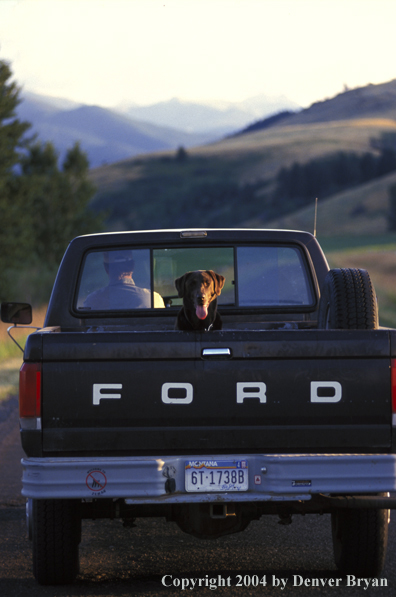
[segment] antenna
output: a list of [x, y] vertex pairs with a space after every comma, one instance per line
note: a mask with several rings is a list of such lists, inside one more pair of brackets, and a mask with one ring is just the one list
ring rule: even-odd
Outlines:
[[314, 237], [316, 237], [317, 219], [317, 212], [318, 198], [316, 198], [315, 201], [315, 206], [314, 223]]

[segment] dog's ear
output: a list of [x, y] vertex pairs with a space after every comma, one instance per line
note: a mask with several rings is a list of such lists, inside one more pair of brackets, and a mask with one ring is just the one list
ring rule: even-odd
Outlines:
[[212, 270], [207, 270], [209, 274], [212, 278], [214, 281], [214, 289], [215, 293], [219, 296], [221, 293], [221, 289], [223, 288], [225, 281], [225, 277], [221, 275], [216, 273]]
[[183, 298], [185, 293], [185, 286], [186, 278], [188, 277], [189, 273], [189, 272], [175, 280], [175, 286], [178, 292], [178, 296], [179, 298]]

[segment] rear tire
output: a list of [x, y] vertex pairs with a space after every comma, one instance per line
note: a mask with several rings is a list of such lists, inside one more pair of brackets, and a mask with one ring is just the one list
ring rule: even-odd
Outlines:
[[339, 509], [331, 514], [333, 547], [336, 566], [343, 573], [367, 578], [380, 576], [384, 566], [387, 547], [389, 514], [389, 510], [355, 509], [357, 510]]
[[319, 307], [318, 320], [318, 328], [323, 329], [378, 329], [378, 310], [376, 294], [368, 272], [362, 269], [344, 268], [330, 270], [325, 279]]
[[76, 500], [34, 500], [32, 506], [33, 571], [34, 575], [38, 583], [42, 585], [56, 585], [73, 583], [79, 571], [79, 545], [81, 538], [81, 519], [79, 509], [80, 502]]

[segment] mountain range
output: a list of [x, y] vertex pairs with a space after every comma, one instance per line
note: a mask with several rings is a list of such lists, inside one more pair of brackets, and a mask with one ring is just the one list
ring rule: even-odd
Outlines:
[[117, 162], [137, 155], [166, 150], [174, 150], [181, 146], [187, 148], [212, 142], [240, 129], [253, 121], [279, 110], [297, 108], [296, 104], [284, 97], [274, 98], [260, 96], [235, 104], [227, 102], [208, 103], [202, 104], [175, 99], [147, 106], [140, 106], [125, 104], [113, 109], [92, 105], [78, 104], [62, 98], [56, 98], [25, 92], [16, 112], [19, 118], [32, 124], [32, 132], [36, 133], [40, 141], [53, 143], [62, 161], [67, 151], [78, 140], [83, 151], [87, 153], [91, 169], [105, 164]]
[[202, 102], [186, 102], [176, 98], [148, 106], [120, 105], [118, 109], [133, 119], [148, 121], [161, 127], [165, 125], [192, 133], [203, 133], [218, 138], [240, 129], [253, 121], [286, 110], [299, 110], [300, 106], [284, 96], [270, 97], [263, 95], [259, 95], [240, 102], [233, 103], [224, 101]]

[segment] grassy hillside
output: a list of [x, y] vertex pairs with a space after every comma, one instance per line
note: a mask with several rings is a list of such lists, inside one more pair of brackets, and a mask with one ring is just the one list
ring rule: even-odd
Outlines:
[[355, 118], [388, 118], [394, 120], [396, 119], [396, 79], [382, 84], [375, 85], [371, 84], [363, 87], [348, 90], [332, 98], [317, 102], [289, 119], [289, 123], [294, 125], [300, 123], [306, 124], [310, 122], [322, 122]]
[[287, 110], [255, 122], [236, 134], [243, 134], [249, 131], [256, 131], [274, 126], [295, 126], [301, 124], [305, 125], [320, 122], [331, 122], [343, 120], [370, 118], [382, 118], [396, 120], [396, 79], [389, 82], [377, 85], [368, 85], [364, 87], [347, 90], [332, 98], [317, 102], [305, 109], [298, 111]]
[[[175, 153], [164, 153], [123, 162], [99, 169], [93, 173], [93, 180], [99, 190], [94, 200], [94, 207], [108, 212], [108, 226], [109, 230], [206, 226], [232, 226], [246, 218], [246, 207], [250, 215], [256, 213], [259, 198], [254, 195], [255, 190], [245, 186], [241, 189], [240, 184], [244, 169], [258, 158], [253, 154], [235, 156], [197, 154], [193, 151], [189, 151], [185, 160], [178, 160]], [[259, 181], [258, 187], [265, 188], [266, 183]], [[246, 201], [245, 192], [249, 195], [250, 203]]]
[[[371, 150], [371, 139], [378, 138], [385, 132], [396, 132], [396, 120], [382, 119], [354, 119], [354, 120], [287, 126], [279, 126], [249, 134], [224, 140], [212, 145], [192, 150], [194, 155], [200, 155], [211, 156], [220, 155], [225, 158], [245, 161], [240, 178], [240, 182], [250, 182], [260, 179], [272, 181], [281, 168], [291, 166], [294, 162], [305, 163], [328, 154], [341, 151], [362, 154]], [[249, 164], [249, 156], [253, 158]]]
[[[323, 237], [387, 234], [388, 230], [388, 217], [389, 201], [388, 190], [391, 185], [396, 184], [396, 172], [386, 176], [335, 195], [322, 201], [318, 197], [317, 222], [317, 235]], [[267, 227], [274, 228], [299, 229], [313, 232], [315, 212], [315, 200], [310, 206], [266, 223]], [[253, 223], [258, 227], [261, 223], [257, 218]]]
[[[284, 114], [282, 125], [290, 125], [294, 126], [300, 124], [304, 125], [316, 122], [330, 122], [342, 120], [347, 120], [359, 118], [384, 118], [394, 120], [396, 119], [396, 79], [386, 83], [375, 85], [370, 84], [364, 87], [347, 90], [332, 98], [319, 101], [307, 108], [298, 112], [288, 114]], [[274, 124], [265, 119], [254, 124], [254, 127], [257, 131], [260, 127], [266, 128], [270, 125]]]
[[[263, 217], [265, 199], [274, 187], [274, 179], [280, 168], [298, 162], [303, 163], [315, 158], [338, 151], [349, 151], [361, 154], [371, 150], [370, 139], [380, 137], [383, 132], [396, 131], [396, 120], [366, 119], [273, 128], [224, 140], [210, 145], [189, 149], [185, 161], [177, 161], [175, 152], [164, 152], [123, 161], [92, 171], [92, 178], [98, 189], [93, 205], [96, 209], [104, 209], [109, 213], [108, 226], [111, 230], [189, 226], [229, 226], [242, 225], [260, 227], [269, 225]], [[213, 199], [210, 192], [216, 185], [233, 186]], [[357, 200], [350, 211], [352, 219], [361, 211]], [[384, 197], [391, 181], [387, 179], [381, 187]], [[359, 195], [365, 190], [358, 189]]]
[[[278, 171], [295, 163], [303, 164], [340, 152], [362, 155], [368, 152], [375, 154], [373, 139], [380, 139], [384, 133], [396, 135], [396, 79], [387, 83], [349, 90], [334, 97], [314, 104], [306, 109], [288, 116], [268, 128], [230, 137], [211, 144], [188, 149], [187, 160], [177, 160], [174, 152], [162, 152], [122, 161], [93, 171], [91, 176], [99, 189], [92, 206], [108, 210], [108, 225], [111, 230], [187, 226], [225, 226], [230, 225], [267, 226], [269, 216], [268, 201], [272, 196]], [[379, 213], [383, 208], [388, 186], [393, 181], [389, 178], [344, 193], [332, 204], [326, 200], [326, 230], [328, 234], [369, 232], [368, 221], [375, 214], [372, 232], [384, 231], [384, 216]], [[339, 230], [340, 206], [344, 204], [343, 222], [344, 230]], [[335, 206], [338, 216], [330, 217], [331, 205]], [[285, 205], [285, 215], [293, 211], [293, 205]], [[279, 225], [289, 225], [289, 220], [281, 220]], [[382, 207], [377, 209], [376, 202], [380, 202]], [[301, 221], [306, 225], [302, 214]]]

